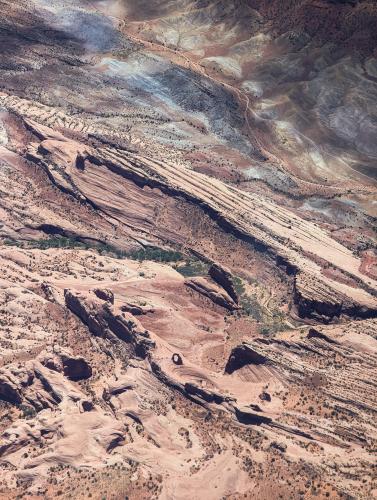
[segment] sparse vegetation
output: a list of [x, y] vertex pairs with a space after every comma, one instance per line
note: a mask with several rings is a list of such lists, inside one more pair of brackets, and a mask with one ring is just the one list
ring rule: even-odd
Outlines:
[[183, 260], [184, 256], [180, 252], [172, 250], [166, 250], [161, 248], [155, 247], [148, 247], [137, 250], [127, 253], [125, 253], [125, 257], [140, 261], [149, 260], [160, 262], [177, 262]]
[[255, 320], [259, 322], [263, 320], [264, 312], [262, 306], [259, 304], [255, 295], [250, 296], [246, 294], [243, 294], [240, 299], [240, 303], [243, 311], [246, 315], [253, 317]]
[[36, 414], [36, 410], [32, 407], [28, 405], [21, 404], [19, 407], [20, 411], [22, 412], [21, 414], [21, 418], [29, 419], [34, 417]]
[[4, 240], [3, 244], [10, 246], [16, 246], [22, 248], [35, 249], [33, 248], [44, 250], [51, 248], [66, 248], [93, 249], [98, 251], [101, 255], [106, 254], [119, 258], [127, 258], [140, 261], [149, 260], [159, 262], [177, 262], [185, 259], [184, 255], [178, 251], [151, 246], [146, 247], [130, 251], [123, 251], [109, 244], [87, 242], [76, 238], [61, 236], [45, 238], [26, 242], [14, 240]]
[[199, 260], [191, 260], [175, 267], [176, 270], [181, 274], [186, 277], [200, 276], [204, 276], [208, 274], [209, 265]]
[[284, 321], [284, 315], [281, 311], [277, 310], [272, 312], [272, 316], [263, 317], [263, 325], [260, 330], [260, 333], [264, 335], [272, 335], [280, 331], [288, 329], [288, 328]]
[[245, 287], [243, 283], [242, 279], [237, 276], [233, 276], [232, 278], [234, 287], [238, 296], [241, 297], [245, 292]]
[[35, 249], [33, 248], [44, 250], [52, 248], [81, 248], [86, 249], [92, 246], [79, 240], [75, 238], [71, 238], [62, 236], [56, 236], [58, 237], [53, 237], [36, 240], [28, 241], [4, 240], [3, 244], [10, 246], [16, 246], [22, 248]]
[[[260, 329], [260, 333], [264, 335], [272, 335], [286, 328], [284, 321], [284, 314], [278, 310], [274, 310], [272, 313], [260, 304], [256, 293], [251, 294], [247, 293], [243, 280], [237, 276], [233, 276], [233, 283], [236, 291], [239, 297], [239, 302], [241, 306], [243, 314], [251, 317], [259, 323], [261, 323]], [[254, 284], [258, 282], [255, 280]]]
[[257, 322], [262, 321], [263, 317], [263, 308], [259, 303], [255, 294], [251, 295], [247, 294], [245, 286], [241, 278], [237, 276], [233, 276], [233, 281], [234, 287], [239, 298], [239, 300], [242, 310], [245, 315], [253, 317]]

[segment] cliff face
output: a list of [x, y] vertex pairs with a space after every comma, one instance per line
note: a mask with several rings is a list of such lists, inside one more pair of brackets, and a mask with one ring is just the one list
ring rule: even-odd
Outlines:
[[372, 481], [376, 436], [375, 415], [377, 280], [375, 232], [375, 186], [377, 69], [375, 53], [375, 2], [281, 1], [96, 1], [0, 1], [0, 21], [0, 423], [0, 497], [39, 496], [46, 498], [214, 498], [371, 498], [375, 493]]

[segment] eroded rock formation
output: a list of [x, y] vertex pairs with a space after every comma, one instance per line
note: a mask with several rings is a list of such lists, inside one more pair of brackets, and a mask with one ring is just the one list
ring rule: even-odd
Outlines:
[[346, 2], [308, 1], [167, 2], [3, 0], [0, 21], [0, 497], [173, 499], [373, 498], [376, 439], [377, 311], [377, 280], [375, 232], [375, 181], [376, 131], [374, 118], [377, 66], [374, 48], [376, 9], [373, 1]]

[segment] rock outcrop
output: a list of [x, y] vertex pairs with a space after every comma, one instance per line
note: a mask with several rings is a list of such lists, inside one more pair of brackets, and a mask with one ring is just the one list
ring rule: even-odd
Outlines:
[[237, 305], [238, 301], [238, 296], [234, 286], [231, 271], [216, 263], [213, 263], [210, 267], [208, 272], [212, 279], [222, 287], [233, 300]]
[[249, 345], [244, 344], [234, 348], [231, 353], [229, 357], [228, 361], [225, 367], [225, 372], [230, 374], [246, 365], [252, 364], [257, 365], [263, 365], [268, 363], [268, 358]]
[[[377, 288], [377, 282], [360, 272], [361, 262], [348, 249], [333, 239], [324, 230], [266, 199], [231, 188], [218, 181], [181, 166], [178, 173], [175, 165], [159, 163], [149, 158], [113, 148], [84, 149], [80, 144], [71, 142], [45, 125], [34, 125], [36, 119], [42, 124], [49, 123], [47, 109], [44, 113], [32, 103], [9, 96], [1, 96], [0, 101], [3, 106], [19, 111], [48, 143], [49, 149], [30, 147], [30, 160], [41, 161], [52, 177], [60, 176], [57, 185], [63, 186], [65, 190], [95, 206], [99, 203], [85, 188], [78, 188], [83, 171], [72, 166], [74, 157], [84, 154], [98, 168], [107, 168], [110, 176], [131, 178], [136, 183], [159, 188], [173, 196], [179, 195], [198, 205], [218, 221], [224, 221], [239, 237], [255, 241], [256, 245], [268, 249], [278, 260], [287, 262], [297, 275], [295, 287], [299, 314], [305, 317], [314, 315], [328, 320], [343, 314], [353, 314], [359, 312], [362, 317], [373, 317], [377, 310], [377, 300], [373, 295]], [[322, 260], [355, 280], [357, 287], [347, 285], [324, 275], [317, 260]], [[69, 147], [69, 152], [62, 156], [62, 149]], [[55, 161], [59, 163], [59, 171], [54, 167]], [[49, 142], [50, 135], [54, 137], [53, 144]], [[57, 111], [51, 110], [52, 115]]]
[[227, 309], [232, 311], [238, 309], [237, 303], [229, 296], [227, 292], [223, 290], [218, 286], [214, 283], [210, 282], [207, 278], [197, 277], [195, 278], [191, 278], [186, 280], [185, 284], [200, 294], [206, 297], [216, 304]]
[[53, 407], [65, 401], [69, 401], [76, 403], [86, 398], [68, 379], [79, 380], [91, 376], [91, 371], [89, 366], [83, 358], [76, 358], [65, 354], [60, 357], [62, 374], [58, 362], [51, 364], [51, 360], [50, 353], [41, 353], [39, 360], [28, 361], [22, 368], [15, 365], [10, 365], [7, 370], [0, 375], [0, 399], [16, 405], [26, 405], [38, 412], [44, 409]]
[[145, 357], [150, 349], [154, 347], [154, 343], [150, 338], [149, 334], [135, 317], [129, 313], [118, 311], [114, 308], [111, 302], [104, 302], [98, 299], [96, 294], [85, 294], [68, 290], [65, 290], [65, 298], [67, 307], [80, 318], [93, 334], [104, 338], [112, 335], [125, 342], [133, 345], [135, 352], [138, 356]]
[[93, 291], [96, 296], [102, 300], [111, 304], [114, 304], [114, 295], [112, 291], [107, 289], [97, 288], [93, 290]]
[[1, 0], [0, 27], [0, 498], [114, 498], [191, 500], [229, 498], [374, 498], [375, 490], [377, 339], [377, 255], [375, 251], [375, 204], [377, 60], [373, 40], [377, 39], [375, 2], [279, 1], [110, 0], [93, 2]]

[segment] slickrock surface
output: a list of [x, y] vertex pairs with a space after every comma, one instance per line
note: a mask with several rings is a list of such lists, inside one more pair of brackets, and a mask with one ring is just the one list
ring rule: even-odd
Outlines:
[[189, 499], [368, 499], [377, 496], [376, 473], [377, 281], [376, 224], [376, 100], [377, 96], [376, 5], [371, 1], [223, 1], [39, 0], [0, 0], [0, 269], [0, 498]]

